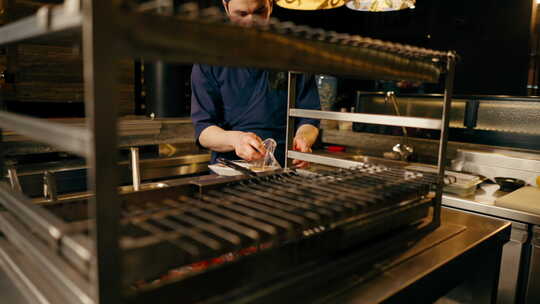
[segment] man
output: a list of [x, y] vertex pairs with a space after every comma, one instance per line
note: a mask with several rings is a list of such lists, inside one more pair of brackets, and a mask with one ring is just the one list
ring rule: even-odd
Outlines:
[[[195, 128], [197, 142], [212, 151], [212, 163], [219, 157], [234, 159], [242, 158], [248, 162], [262, 158], [265, 152], [262, 140], [268, 138], [274, 138], [278, 144], [275, 155], [282, 166], [284, 162], [287, 96], [287, 73], [268, 71], [252, 68], [229, 68], [195, 64], [192, 71], [192, 118]], [[272, 11], [272, 0], [224, 0], [223, 5], [232, 22], [249, 27], [256, 19], [268, 21]], [[318, 135], [318, 121], [310, 119], [296, 119], [296, 133], [293, 143], [293, 149], [303, 152], [309, 152]], [[297, 83], [297, 108], [320, 109], [319, 97], [313, 76], [299, 76]], [[292, 163], [300, 168], [306, 167], [309, 163], [296, 160]]]

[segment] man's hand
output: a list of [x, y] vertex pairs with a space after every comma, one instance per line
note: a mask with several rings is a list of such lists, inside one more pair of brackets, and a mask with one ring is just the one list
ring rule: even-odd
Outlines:
[[[314, 126], [307, 124], [303, 125], [297, 130], [296, 135], [293, 141], [293, 150], [301, 152], [305, 152], [309, 153], [313, 152], [311, 148], [315, 141], [318, 135], [318, 129]], [[310, 163], [308, 162], [295, 159], [292, 163], [297, 168], [304, 168], [308, 167]]]
[[241, 158], [247, 161], [252, 161], [260, 159], [264, 157], [266, 152], [262, 141], [260, 137], [253, 133], [249, 132], [237, 132], [233, 144], [234, 149], [236, 154]]
[[200, 133], [199, 141], [202, 146], [217, 152], [226, 152], [235, 151], [236, 155], [245, 160], [248, 161], [258, 160], [264, 156], [266, 152], [261, 139], [255, 134], [250, 132], [234, 131], [226, 131], [217, 126], [209, 126]]
[[[311, 145], [304, 137], [300, 136], [296, 136], [293, 141], [293, 150], [303, 152], [308, 152], [308, 153], [312, 152]], [[308, 167], [310, 163], [306, 161], [302, 161], [297, 159], [294, 159], [292, 163], [297, 168], [306, 168]]]

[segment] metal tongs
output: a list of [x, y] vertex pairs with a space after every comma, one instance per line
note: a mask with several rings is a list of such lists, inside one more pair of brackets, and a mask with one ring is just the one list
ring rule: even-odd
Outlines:
[[240, 172], [245, 175], [252, 177], [254, 177], [258, 176], [257, 173], [248, 168], [242, 166], [237, 164], [234, 162], [220, 157], [216, 159], [217, 162], [235, 170]]

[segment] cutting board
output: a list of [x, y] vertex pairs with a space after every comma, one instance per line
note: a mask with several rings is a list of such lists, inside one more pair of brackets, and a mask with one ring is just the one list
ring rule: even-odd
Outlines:
[[528, 186], [526, 186], [501, 197], [500, 197], [495, 201], [495, 205], [501, 207], [523, 211], [538, 214], [540, 214], [540, 188]]

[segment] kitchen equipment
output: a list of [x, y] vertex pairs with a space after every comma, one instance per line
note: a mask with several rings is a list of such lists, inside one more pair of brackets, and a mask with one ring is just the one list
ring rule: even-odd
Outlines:
[[[58, 32], [81, 35], [85, 74], [85, 103], [89, 125], [76, 128], [0, 111], [0, 126], [87, 159], [89, 188], [94, 196], [91, 200], [36, 206], [21, 194], [0, 186], [0, 229], [6, 239], [0, 247], [1, 261], [11, 261], [13, 257], [26, 262], [1, 265], [9, 270], [20, 264], [19, 271], [13, 274], [20, 286], [24, 286], [36, 300], [46, 299], [53, 303], [147, 303], [155, 301], [148, 294], [160, 295], [168, 301], [190, 303], [208, 299], [217, 302], [232, 302], [239, 297], [252, 297], [245, 301], [260, 302], [257, 297], [265, 298], [267, 303], [280, 292], [271, 288], [283, 286], [285, 273], [294, 282], [310, 282], [305, 273], [349, 249], [365, 257], [362, 261], [373, 267], [383, 251], [410, 245], [411, 238], [440, 225], [440, 180], [428, 174], [369, 164], [311, 178], [289, 172], [253, 178], [238, 177], [201, 179], [174, 183], [167, 181], [168, 187], [149, 189], [128, 193], [117, 193], [116, 155], [117, 145], [115, 99], [112, 91], [116, 59], [124, 55], [172, 61], [350, 75], [367, 78], [412, 80], [437, 83], [441, 74], [446, 74], [446, 109], [450, 104], [456, 55], [452, 52], [444, 52], [384, 42], [378, 40], [329, 32], [277, 21], [256, 22], [252, 28], [233, 25], [216, 8], [199, 10], [196, 2], [173, 9], [178, 15], [168, 16], [140, 12], [135, 2], [92, 1], [82, 6], [79, 0], [67, 0], [63, 6], [44, 6], [37, 14], [0, 28], [0, 41], [2, 45]], [[177, 267], [195, 267], [210, 259], [218, 259], [241, 250], [254, 248], [257, 253], [225, 265], [190, 274], [186, 279], [153, 283], [161, 275]], [[445, 160], [446, 116], [441, 120], [424, 120], [400, 118], [414, 125], [418, 124], [441, 130], [441, 163]], [[295, 82], [289, 79], [289, 103], [295, 100]], [[386, 243], [378, 247], [368, 246], [373, 237], [379, 237]], [[438, 188], [436, 200], [429, 191], [434, 182]], [[239, 289], [249, 287], [258, 292], [238, 293]], [[364, 266], [354, 259], [354, 270]], [[290, 111], [288, 122], [295, 120]], [[443, 176], [444, 168], [441, 164], [439, 174]]]
[[[468, 143], [475, 145], [488, 145], [493, 150], [499, 150], [505, 153], [510, 148], [528, 149], [527, 153], [523, 153], [518, 157], [527, 158], [523, 154], [531, 155], [540, 149], [540, 128], [538, 128], [538, 118], [540, 114], [540, 100], [536, 97], [528, 97], [477, 95], [460, 95], [454, 94], [450, 120], [451, 132], [448, 139], [452, 142]], [[443, 94], [398, 94], [400, 111], [404, 115], [411, 116], [436, 118], [440, 116], [443, 99]], [[385, 102], [386, 92], [373, 92], [357, 91], [355, 108], [358, 113], [373, 113], [390, 115], [394, 112]], [[352, 126], [354, 131], [393, 135], [398, 135], [399, 129], [394, 127], [378, 126], [362, 123], [356, 123]], [[425, 139], [437, 138], [437, 134], [429, 130], [415, 129], [410, 129], [412, 139], [417, 138], [421, 140], [412, 140], [416, 146], [423, 144]], [[466, 143], [456, 148], [466, 150], [481, 150], [477, 148], [468, 148]], [[422, 146], [420, 153], [427, 153], [426, 149]], [[503, 173], [495, 176], [508, 176]], [[514, 111], [507, 111], [510, 107]]]
[[[433, 202], [429, 192], [435, 179], [433, 175], [410, 171], [401, 168], [370, 164], [365, 164], [353, 169], [331, 171], [309, 176], [302, 176], [292, 172], [283, 172], [259, 177], [205, 180], [193, 179], [182, 183], [166, 182], [169, 187], [148, 189], [142, 187], [139, 192], [122, 194], [122, 236], [120, 242], [123, 259], [123, 288], [144, 293], [151, 281], [173, 269], [218, 258], [231, 252], [251, 250], [249, 262], [258, 265], [277, 263], [271, 271], [259, 271], [258, 267], [244, 268], [245, 260], [239, 257], [228, 261], [227, 271], [242, 271], [244, 275], [228, 277], [228, 284], [238, 285], [245, 276], [258, 281], [270, 280], [281, 271], [289, 271], [314, 259], [321, 258], [393, 231], [417, 230], [420, 223], [429, 223], [428, 211]], [[52, 262], [62, 264], [66, 273], [75, 278], [87, 275], [92, 255], [88, 248], [88, 224], [87, 201], [82, 200], [64, 204], [47, 205], [48, 221], [36, 224], [29, 218], [18, 218], [6, 212], [0, 212], [0, 228], [11, 241], [24, 239], [30, 242], [24, 246], [50, 241], [52, 236], [40, 228], [45, 223], [50, 229], [63, 231], [58, 243], [50, 243], [51, 247], [41, 246], [39, 251], [48, 255]], [[187, 288], [195, 280], [211, 281], [220, 279], [222, 268], [209, 268], [188, 271], [188, 275], [171, 281], [161, 279], [158, 285], [164, 288], [172, 282], [179, 288]], [[207, 289], [204, 296], [225, 296], [220, 289]], [[25, 202], [24, 212], [35, 212], [40, 208]], [[1, 193], [0, 201], [5, 202], [14, 198]], [[40, 231], [35, 235], [28, 235], [27, 230]], [[149, 256], [160, 257], [148, 264]], [[38, 252], [29, 251], [30, 255], [38, 258]], [[58, 249], [62, 256], [53, 256]], [[63, 274], [56, 273], [60, 279], [65, 279]], [[189, 299], [189, 293], [178, 293], [185, 296]], [[300, 254], [290, 254], [291, 250]]]
[[[450, 193], [455, 194], [461, 197], [465, 197], [474, 194], [479, 184], [482, 183], [483, 179], [476, 175], [469, 174], [457, 172], [446, 170], [445, 175], [444, 182], [445, 184], [443, 189], [445, 193]], [[405, 168], [411, 170], [416, 170], [422, 172], [429, 172], [434, 173], [436, 172], [435, 168], [426, 166], [412, 165]]]
[[500, 191], [507, 192], [511, 192], [516, 190], [524, 186], [525, 186], [525, 182], [522, 180], [506, 177], [495, 177], [495, 182], [500, 185]]
[[536, 178], [540, 172], [540, 155], [536, 154], [496, 149], [478, 150], [473, 150], [459, 149], [455, 158], [452, 162], [452, 168], [456, 170], [462, 170], [468, 172], [473, 172], [484, 176], [493, 180], [497, 177], [505, 177], [523, 180], [526, 184], [535, 185]]
[[[530, 265], [538, 264], [540, 260], [540, 254], [537, 258], [533, 258], [530, 254], [532, 246], [531, 241], [531, 231], [535, 226], [525, 222], [513, 220], [510, 238], [510, 242], [506, 243], [503, 248], [497, 291], [497, 304], [509, 304], [522, 303], [533, 304], [538, 303], [539, 297], [530, 296], [526, 299], [525, 294], [525, 290], [538, 290], [540, 274], [539, 268], [530, 268]], [[462, 207], [467, 206], [466, 199], [448, 195], [443, 198], [446, 208], [453, 209], [455, 208], [461, 212], [470, 212], [483, 217], [492, 218], [501, 218], [477, 212], [465, 211]], [[458, 287], [459, 291], [455, 294], [464, 302], [469, 303], [470, 299], [469, 296], [477, 291], [478, 286], [472, 285]], [[530, 282], [527, 278], [529, 277], [535, 278]], [[536, 217], [537, 222], [540, 223], [540, 217]], [[454, 298], [449, 300], [453, 303]]]

